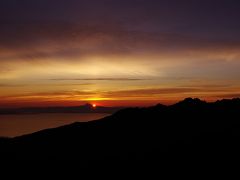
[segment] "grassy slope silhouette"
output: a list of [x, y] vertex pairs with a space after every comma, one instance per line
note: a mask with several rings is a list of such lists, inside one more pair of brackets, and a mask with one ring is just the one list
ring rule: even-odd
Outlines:
[[239, 119], [240, 105], [240, 99], [224, 100], [213, 103], [207, 103], [198, 99], [187, 98], [183, 101], [171, 106], [158, 105], [153, 107], [145, 108], [130, 108], [121, 110], [110, 116], [96, 121], [84, 123], [77, 123], [53, 129], [50, 129], [19, 137], [1, 140], [1, 159], [6, 169], [15, 170], [21, 168], [44, 172], [48, 171], [60, 173], [61, 172], [74, 172], [80, 175], [84, 172], [90, 171], [95, 172], [114, 172], [120, 174], [127, 172], [139, 174], [155, 171], [161, 174], [188, 174], [193, 171], [196, 176], [206, 174], [210, 172], [213, 175], [217, 173], [222, 174], [228, 169], [233, 171], [236, 167], [233, 162], [240, 160], [239, 156], [240, 150], [240, 123]]

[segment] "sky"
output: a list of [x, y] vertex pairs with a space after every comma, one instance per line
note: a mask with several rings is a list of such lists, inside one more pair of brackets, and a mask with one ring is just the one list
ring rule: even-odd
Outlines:
[[94, 103], [105, 106], [146, 106], [158, 103], [171, 104], [187, 97], [195, 97], [210, 101], [214, 101], [219, 99], [240, 97], [240, 0], [234, 0], [86, 0], [0, 0], [0, 107], [51, 106], [60, 106], [79, 105], [87, 103]]

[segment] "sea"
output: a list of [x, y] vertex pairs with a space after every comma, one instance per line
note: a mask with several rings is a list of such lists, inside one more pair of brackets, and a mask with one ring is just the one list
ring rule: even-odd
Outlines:
[[44, 114], [27, 114], [5, 115], [0, 115], [0, 137], [14, 137], [32, 133], [46, 129], [59, 127], [62, 126], [70, 124], [76, 122], [86, 122], [90, 121], [97, 120], [110, 115], [111, 114], [95, 113], [48, 113]]

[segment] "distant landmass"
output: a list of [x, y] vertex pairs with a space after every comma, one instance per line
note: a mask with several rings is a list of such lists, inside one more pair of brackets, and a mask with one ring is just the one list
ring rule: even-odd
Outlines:
[[208, 103], [199, 99], [188, 98], [178, 103], [170, 106], [165, 106], [160, 104], [149, 108], [131, 108], [123, 109], [106, 118], [86, 123], [76, 123], [54, 129], [50, 129], [19, 137], [1, 139], [0, 144], [0, 154], [1, 164], [12, 173], [18, 170], [26, 175], [29, 171], [42, 175], [49, 172], [56, 177], [60, 175], [83, 177], [83, 175], [100, 177], [104, 174], [113, 178], [122, 176], [127, 178], [129, 173], [134, 177], [146, 177], [150, 178], [151, 176], [164, 177], [191, 177], [191, 179], [201, 178], [226, 177], [230, 178], [233, 175], [238, 175], [240, 158], [240, 99], [224, 100], [218, 101], [214, 103]]
[[99, 106], [93, 107], [93, 105], [91, 104], [87, 104], [80, 106], [62, 107], [35, 107], [17, 108], [0, 108], [0, 115], [3, 114], [30, 114], [47, 113], [113, 113], [121, 109], [123, 109], [123, 107], [109, 107]]

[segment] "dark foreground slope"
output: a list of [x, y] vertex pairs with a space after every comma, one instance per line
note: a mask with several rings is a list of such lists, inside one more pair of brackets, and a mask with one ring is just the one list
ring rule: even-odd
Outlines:
[[17, 169], [22, 173], [36, 172], [39, 175], [48, 172], [57, 175], [67, 174], [67, 176], [76, 175], [80, 177], [84, 174], [99, 176], [102, 174], [112, 174], [116, 176], [122, 175], [128, 172], [137, 176], [145, 174], [148, 177], [156, 172], [159, 176], [191, 176], [193, 178], [201, 176], [206, 177], [211, 177], [227, 175], [228, 177], [239, 170], [240, 150], [240, 99], [217, 101], [219, 102], [209, 104], [196, 99], [187, 99], [177, 104], [169, 107], [161, 105], [148, 108], [132, 108], [119, 111], [113, 115], [97, 121], [85, 123], [77, 123], [62, 127], [43, 131], [29, 135], [24, 136], [11, 139], [2, 139], [1, 144], [1, 164], [4, 170], [9, 170], [14, 173]]

